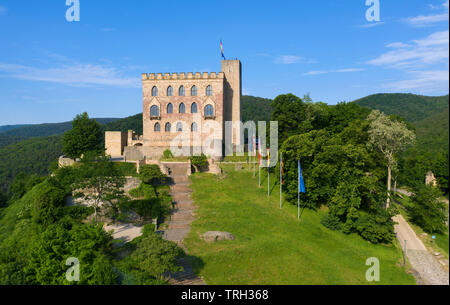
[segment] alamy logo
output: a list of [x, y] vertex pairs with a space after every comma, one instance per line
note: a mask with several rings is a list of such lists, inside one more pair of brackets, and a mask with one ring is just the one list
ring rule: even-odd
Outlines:
[[366, 280], [369, 282], [374, 282], [372, 281], [379, 282], [380, 280], [380, 263], [378, 258], [374, 257], [371, 257], [366, 260], [366, 266], [371, 266], [366, 272]]
[[70, 267], [66, 272], [66, 280], [69, 282], [76, 282], [80, 281], [80, 264], [78, 259], [73, 257], [71, 257], [66, 260], [66, 266], [70, 266]]
[[66, 20], [69, 22], [75, 22], [73, 21], [79, 22], [80, 20], [80, 1], [78, 0], [66, 0], [66, 6], [70, 6], [69, 7], [66, 12]]
[[371, 6], [367, 9], [366, 14], [366, 20], [370, 22], [379, 22], [380, 20], [380, 1], [378, 0], [366, 0], [366, 6]]

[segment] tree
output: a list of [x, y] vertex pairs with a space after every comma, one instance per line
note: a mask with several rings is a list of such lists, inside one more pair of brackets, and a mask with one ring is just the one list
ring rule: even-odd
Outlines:
[[34, 201], [33, 203], [32, 218], [34, 222], [47, 226], [57, 221], [61, 213], [60, 208], [64, 206], [66, 193], [64, 190], [53, 186], [47, 181], [41, 183], [36, 191]]
[[87, 155], [82, 160], [79, 170], [79, 175], [76, 182], [74, 183], [74, 187], [77, 191], [75, 195], [76, 197], [81, 198], [91, 203], [94, 208], [94, 216], [97, 221], [97, 214], [100, 207], [104, 203], [114, 210], [117, 210], [118, 201], [123, 198], [124, 194], [122, 189], [126, 179], [121, 175], [116, 166], [105, 156], [92, 157], [96, 155]]
[[72, 126], [73, 126], [72, 130], [66, 132], [63, 137], [63, 152], [69, 157], [74, 159], [79, 158], [84, 154], [91, 151], [98, 153], [104, 151], [103, 146], [103, 136], [100, 124], [93, 119], [91, 120], [86, 112], [76, 116], [73, 121]]
[[147, 235], [144, 235], [138, 244], [136, 250], [129, 256], [129, 262], [133, 269], [145, 275], [144, 277], [156, 279], [162, 281], [167, 272], [175, 272], [183, 270], [178, 266], [176, 260], [183, 255], [183, 251], [174, 243], [169, 241], [164, 240], [158, 235], [152, 232]]
[[410, 210], [410, 215], [413, 221], [421, 227], [425, 231], [431, 233], [440, 233], [446, 230], [445, 222], [448, 218], [448, 213], [446, 209], [446, 205], [442, 202], [440, 200], [441, 193], [439, 189], [430, 185], [421, 184], [415, 186], [413, 190], [414, 194], [411, 198], [413, 205]]
[[436, 161], [434, 167], [435, 175], [438, 181], [439, 187], [442, 188], [447, 194], [449, 191], [449, 151], [448, 148], [445, 152], [441, 152], [439, 153]]
[[387, 193], [386, 208], [388, 208], [390, 204], [391, 185], [392, 175], [392, 168], [396, 160], [396, 155], [405, 149], [407, 145], [412, 144], [415, 140], [415, 133], [407, 128], [406, 123], [394, 120], [377, 110], [373, 110], [370, 114], [367, 119], [371, 122], [369, 132], [369, 147], [379, 150], [383, 155], [387, 162], [388, 177], [387, 180]]
[[[115, 284], [117, 277], [112, 268], [111, 259], [107, 256], [112, 250], [111, 244], [112, 238], [109, 234], [104, 231], [101, 225], [95, 225], [67, 222], [50, 225], [38, 236], [33, 240], [28, 252], [29, 260], [25, 269], [27, 276], [27, 284], [52, 285], [110, 285]], [[65, 275], [68, 268], [65, 261], [71, 257], [77, 258], [80, 264], [80, 282], [68, 282]]]
[[0, 189], [0, 208], [3, 207], [5, 207], [7, 205], [7, 201], [8, 199], [6, 195], [7, 194], [4, 194]]

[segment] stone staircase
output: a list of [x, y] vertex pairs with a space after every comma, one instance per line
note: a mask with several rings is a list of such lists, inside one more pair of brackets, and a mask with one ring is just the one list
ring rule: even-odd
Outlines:
[[[172, 241], [176, 243], [187, 252], [187, 250], [183, 242], [184, 238], [189, 234], [191, 224], [194, 219], [196, 208], [193, 201], [190, 197], [192, 191], [190, 188], [190, 182], [187, 174], [189, 163], [167, 163], [164, 165], [170, 169], [170, 177], [172, 178], [173, 184], [171, 187], [171, 194], [173, 199], [174, 209], [167, 227], [168, 228], [161, 232], [164, 239]], [[172, 274], [169, 282], [174, 285], [205, 285], [206, 283], [193, 272], [191, 262], [187, 256], [178, 260], [178, 264], [184, 268], [183, 271]]]

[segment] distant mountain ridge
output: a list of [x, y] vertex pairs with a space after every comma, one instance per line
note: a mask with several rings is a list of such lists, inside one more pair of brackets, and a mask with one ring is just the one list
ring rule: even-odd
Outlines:
[[372, 109], [377, 109], [387, 114], [393, 114], [398, 115], [406, 119], [408, 122], [413, 123], [423, 120], [430, 116], [437, 114], [442, 111], [449, 108], [449, 95], [441, 96], [426, 96], [410, 94], [398, 94], [400, 93], [389, 94], [383, 93], [385, 94], [375, 94], [353, 101], [358, 105]]
[[449, 149], [449, 95], [441, 96], [425, 96], [410, 94], [375, 94], [353, 101], [358, 105], [372, 109], [377, 109], [389, 115], [395, 114], [401, 116], [408, 122], [413, 124], [416, 129], [417, 139], [417, 148], [422, 151], [435, 152]]
[[[0, 133], [0, 147], [3, 147], [9, 145], [28, 139], [39, 137], [44, 137], [56, 135], [60, 135], [72, 128], [72, 121], [69, 122], [55, 123], [35, 124], [25, 125], [18, 125], [0, 126], [0, 128], [7, 129]], [[118, 118], [96, 118], [95, 120], [101, 124], [107, 124], [119, 120]]]

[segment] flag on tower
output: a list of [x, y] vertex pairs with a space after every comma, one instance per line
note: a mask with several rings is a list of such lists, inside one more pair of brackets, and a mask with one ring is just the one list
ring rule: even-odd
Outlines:
[[220, 42], [221, 51], [221, 55], [224, 60], [226, 59], [224, 55], [223, 47], [222, 40]]

